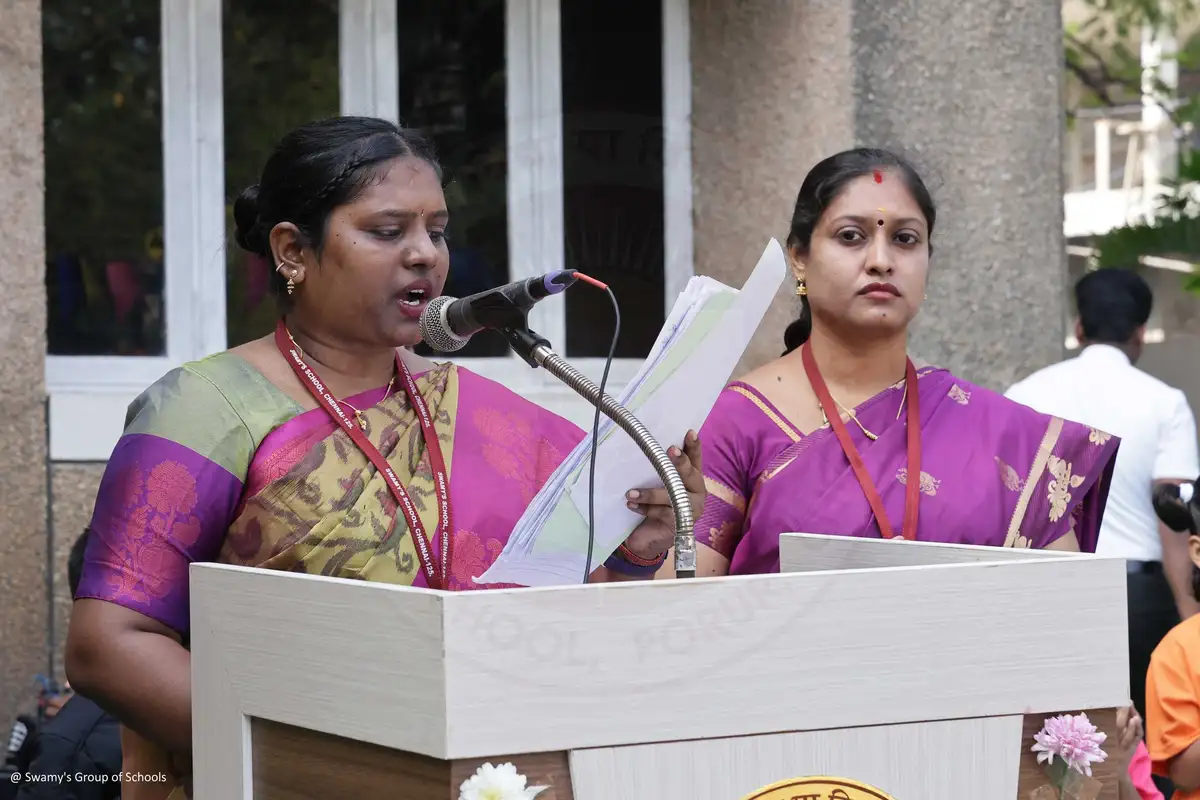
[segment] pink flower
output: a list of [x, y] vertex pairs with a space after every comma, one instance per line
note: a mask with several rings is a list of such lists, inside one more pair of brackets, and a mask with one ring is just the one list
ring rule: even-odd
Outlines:
[[1086, 714], [1082, 713], [1076, 716], [1060, 715], [1047, 719], [1041, 731], [1034, 736], [1035, 743], [1031, 750], [1038, 753], [1037, 760], [1039, 764], [1053, 764], [1056, 756], [1064, 761], [1067, 767], [1088, 776], [1092, 777], [1091, 764], [1103, 762], [1108, 755], [1099, 747], [1106, 739], [1106, 734], [1099, 731], [1089, 720]]

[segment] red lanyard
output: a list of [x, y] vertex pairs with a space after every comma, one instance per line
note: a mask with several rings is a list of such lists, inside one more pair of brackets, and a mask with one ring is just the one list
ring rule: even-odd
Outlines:
[[282, 319], [276, 327], [275, 342], [297, 375], [334, 421], [342, 427], [383, 476], [405, 517], [423, 570], [430, 588], [447, 590], [449, 566], [451, 562], [452, 531], [448, 476], [439, 440], [427, 405], [400, 354], [396, 353], [396, 370], [401, 377], [408, 400], [417, 411], [437, 490], [441, 552], [440, 566], [432, 552], [425, 528], [409, 496], [391, 467], [378, 449], [351, 420], [304, 360], [300, 349], [291, 338]]
[[[805, 342], [801, 353], [805, 371], [829, 422], [868, 500], [884, 538], [895, 538], [894, 530], [883, 506], [882, 499], [842, 419], [840, 411], [816, 365], [809, 346]], [[920, 465], [921, 457], [919, 399], [915, 367], [909, 358], [906, 365], [905, 394], [907, 401], [907, 467], [906, 494], [902, 532], [903, 538], [910, 541], [916, 538], [920, 492]]]

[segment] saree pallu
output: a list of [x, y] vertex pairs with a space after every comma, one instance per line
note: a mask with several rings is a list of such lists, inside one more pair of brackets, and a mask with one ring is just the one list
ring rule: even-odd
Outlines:
[[[305, 410], [236, 354], [225, 353], [173, 370], [135, 401], [101, 483], [77, 598], [105, 599], [149, 616], [186, 638], [189, 625], [188, 564], [208, 561], [413, 586], [427, 586], [406, 522], [382, 476], [324, 409]], [[447, 466], [454, 525], [449, 590], [483, 589], [472, 581], [494, 562], [531, 499], [584, 435], [583, 430], [489, 380], [452, 365], [440, 365], [414, 378], [430, 409]], [[389, 393], [383, 387], [344, 400], [364, 414], [367, 434], [403, 483], [431, 537], [431, 550], [441, 558], [433, 477], [418, 417], [402, 392]], [[148, 774], [173, 769], [169, 754], [132, 735], [124, 769]], [[126, 800], [161, 800], [182, 787], [128, 786]]]
[[[887, 389], [854, 409], [859, 422], [878, 437], [874, 442], [844, 414], [848, 429], [883, 500], [883, 506], [895, 531], [900, 531], [908, 480], [920, 481], [919, 541], [1031, 548], [1043, 548], [1073, 531], [1083, 552], [1094, 552], [1119, 440], [1102, 431], [1040, 413], [956, 377], [945, 370], [927, 367], [918, 371], [922, 455], [920, 476], [908, 476], [902, 383]], [[779, 570], [778, 538], [781, 533], [794, 532], [879, 538], [881, 533], [865, 494], [828, 423], [806, 435], [797, 430], [763, 395], [744, 383], [734, 382], [724, 390], [700, 434], [708, 499], [696, 527], [696, 539], [730, 560], [729, 574], [763, 573]]]

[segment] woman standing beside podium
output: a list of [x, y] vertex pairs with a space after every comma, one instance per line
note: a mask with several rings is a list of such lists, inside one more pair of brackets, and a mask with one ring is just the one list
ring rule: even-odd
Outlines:
[[[188, 564], [207, 561], [450, 590], [479, 589], [472, 581], [494, 561], [531, 498], [585, 434], [570, 422], [463, 368], [426, 361], [406, 349], [420, 341], [418, 320], [425, 305], [442, 291], [449, 267], [446, 206], [433, 149], [420, 137], [381, 119], [341, 117], [301, 127], [284, 138], [266, 164], [259, 184], [244, 191], [233, 207], [240, 247], [269, 261], [285, 311], [273, 335], [174, 369], [133, 402], [100, 487], [68, 637], [67, 670], [73, 685], [123, 722], [124, 771], [151, 774], [170, 770], [177, 784], [132, 783], [123, 787], [123, 800], [180, 796], [191, 742]], [[663, 560], [673, 538], [670, 508], [657, 507], [594, 579], [615, 581]], [[690, 466], [700, 455], [694, 433], [675, 460], [699, 514], [704, 481]]]
[[1093, 551], [1119, 441], [1107, 433], [1039, 413], [935, 367], [916, 368], [907, 355], [907, 331], [925, 296], [936, 207], [913, 166], [887, 151], [862, 149], [840, 153], [816, 165], [802, 182], [787, 243], [803, 314], [786, 330], [786, 355], [726, 387], [701, 431], [708, 499], [696, 527], [698, 575], [765, 573], [779, 570], [778, 537], [783, 531], [1016, 547]]

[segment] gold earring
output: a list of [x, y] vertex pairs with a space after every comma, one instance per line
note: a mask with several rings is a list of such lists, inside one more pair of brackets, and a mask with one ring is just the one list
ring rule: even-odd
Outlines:
[[[289, 296], [292, 295], [295, 289], [294, 274], [288, 277], [286, 284], [286, 291]], [[284, 265], [281, 261], [277, 266], [277, 272], [282, 273]]]
[[796, 288], [795, 292], [797, 297], [802, 297], [807, 295], [807, 291], [806, 282], [802, 279], [798, 279]]

